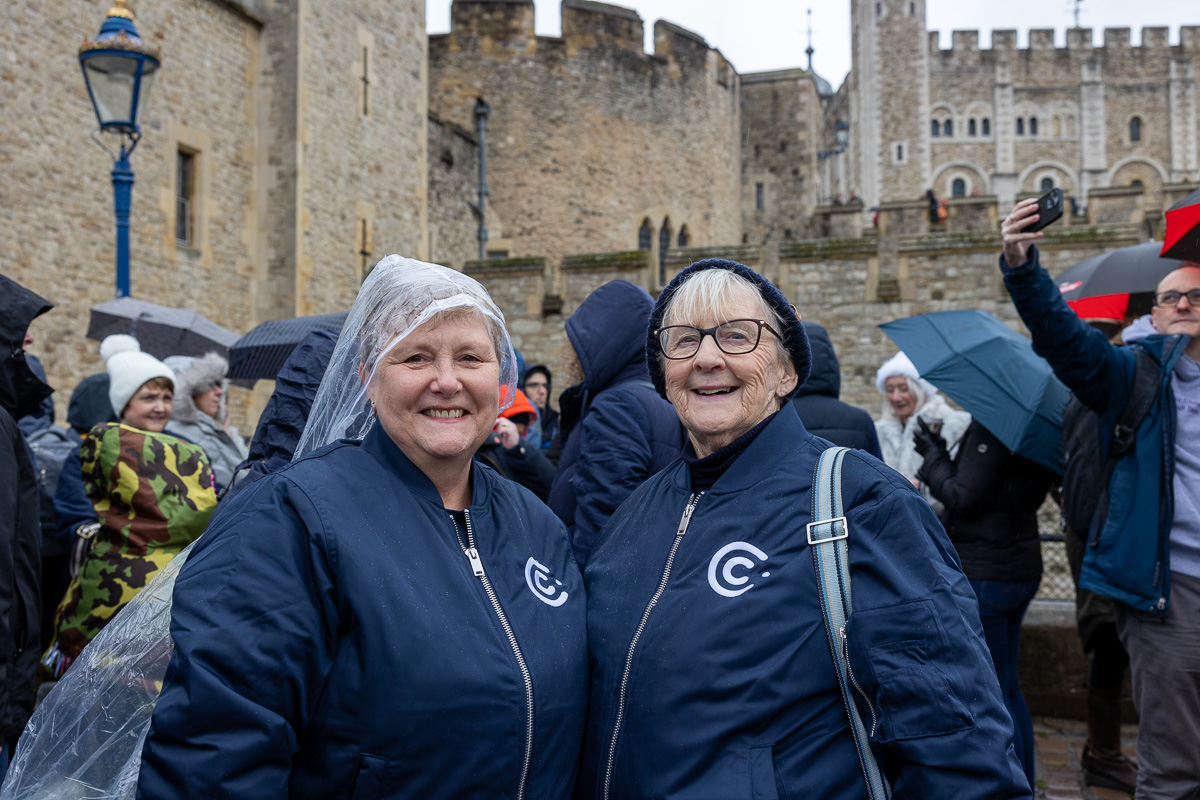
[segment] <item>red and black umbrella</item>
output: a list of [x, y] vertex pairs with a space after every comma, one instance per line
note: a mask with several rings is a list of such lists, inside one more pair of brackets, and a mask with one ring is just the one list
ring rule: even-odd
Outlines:
[[1166, 213], [1166, 231], [1161, 256], [1200, 263], [1200, 190], [1198, 190], [1170, 208]]
[[1160, 256], [1161, 245], [1156, 242], [1146, 242], [1094, 256], [1072, 266], [1055, 278], [1065, 299], [1069, 301], [1103, 295], [1153, 292], [1162, 278], [1180, 266], [1182, 261], [1172, 258]]

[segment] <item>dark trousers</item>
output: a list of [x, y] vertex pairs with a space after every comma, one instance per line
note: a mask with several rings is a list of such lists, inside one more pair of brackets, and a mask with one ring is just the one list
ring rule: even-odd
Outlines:
[[1139, 767], [1136, 796], [1137, 800], [1200, 800], [1200, 578], [1171, 572], [1168, 617], [1162, 618], [1116, 603], [1116, 620], [1118, 632], [1130, 658], [1134, 702], [1139, 714], [1137, 753]]
[[987, 645], [990, 651], [1005, 704], [1013, 723], [1015, 749], [1030, 785], [1034, 786], [1034, 736], [1031, 716], [1020, 688], [1018, 669], [1021, 626], [1024, 613], [1037, 592], [1041, 582], [1037, 580], [1017, 582], [997, 581], [969, 581], [978, 599], [980, 617]]

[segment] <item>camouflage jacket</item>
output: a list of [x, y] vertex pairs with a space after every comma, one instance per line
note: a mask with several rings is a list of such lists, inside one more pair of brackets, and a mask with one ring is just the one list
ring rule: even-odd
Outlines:
[[70, 585], [55, 613], [54, 626], [56, 639], [42, 659], [43, 678], [59, 678], [82, 649], [155, 574], [204, 530], [217, 502], [211, 468], [202, 448], [165, 433], [153, 433], [118, 423], [103, 423], [90, 431], [81, 448], [80, 457], [85, 489], [101, 525], [91, 542], [88, 558]]

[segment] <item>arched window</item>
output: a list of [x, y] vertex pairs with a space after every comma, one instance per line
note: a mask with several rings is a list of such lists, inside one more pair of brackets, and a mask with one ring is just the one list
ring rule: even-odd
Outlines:
[[659, 277], [660, 285], [666, 285], [666, 260], [667, 252], [671, 242], [671, 234], [669, 217], [664, 221], [659, 233]]
[[1144, 189], [1144, 183], [1139, 179], [1133, 179], [1129, 185], [1133, 188]]
[[1029, 122], [1029, 136], [1038, 136], [1038, 119], [1035, 117], [1030, 117]]
[[650, 250], [652, 245], [653, 231], [649, 219], [644, 219], [638, 233], [638, 249], [646, 251]]
[[977, 135], [977, 120], [973, 118], [968, 121], [968, 136], [973, 137]]
[[1040, 191], [1044, 193], [1049, 191], [1054, 188], [1054, 182], [1052, 178], [1048, 177], [1043, 177], [1040, 182]]
[[943, 132], [944, 136], [949, 137], [953, 136], [953, 120], [947, 118], [943, 125]]
[[682, 225], [679, 231], [677, 239], [677, 247], [687, 247], [689, 243], [689, 233], [686, 225]]
[[951, 195], [954, 197], [964, 197], [966, 194], [966, 183], [964, 179], [960, 178], [955, 178], [952, 183], [951, 190]]
[[1023, 118], [1016, 118], [1016, 136], [1024, 136], [1024, 122]]
[[904, 148], [903, 144], [897, 144], [896, 149], [896, 157], [897, 161], [903, 163], [904, 159]]
[[938, 120], [934, 119], [935, 120], [931, 120], [931, 137], [940, 137], [940, 125]]
[[1139, 116], [1133, 116], [1129, 122], [1129, 137], [1131, 142], [1141, 142], [1141, 133], [1142, 121]]
[[984, 136], [990, 136], [990, 119], [985, 117], [981, 122], [981, 134]]
[[909, 17], [915, 16], [916, 11], [915, 2], [909, 2]]

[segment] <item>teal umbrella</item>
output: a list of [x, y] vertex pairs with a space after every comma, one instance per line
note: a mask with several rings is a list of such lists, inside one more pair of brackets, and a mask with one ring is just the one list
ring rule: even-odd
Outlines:
[[1062, 411], [1070, 392], [1054, 375], [1049, 364], [1033, 352], [1031, 342], [988, 313], [978, 310], [933, 312], [879, 325], [908, 356], [922, 376], [962, 407], [1014, 452], [1062, 474], [1061, 436]]

